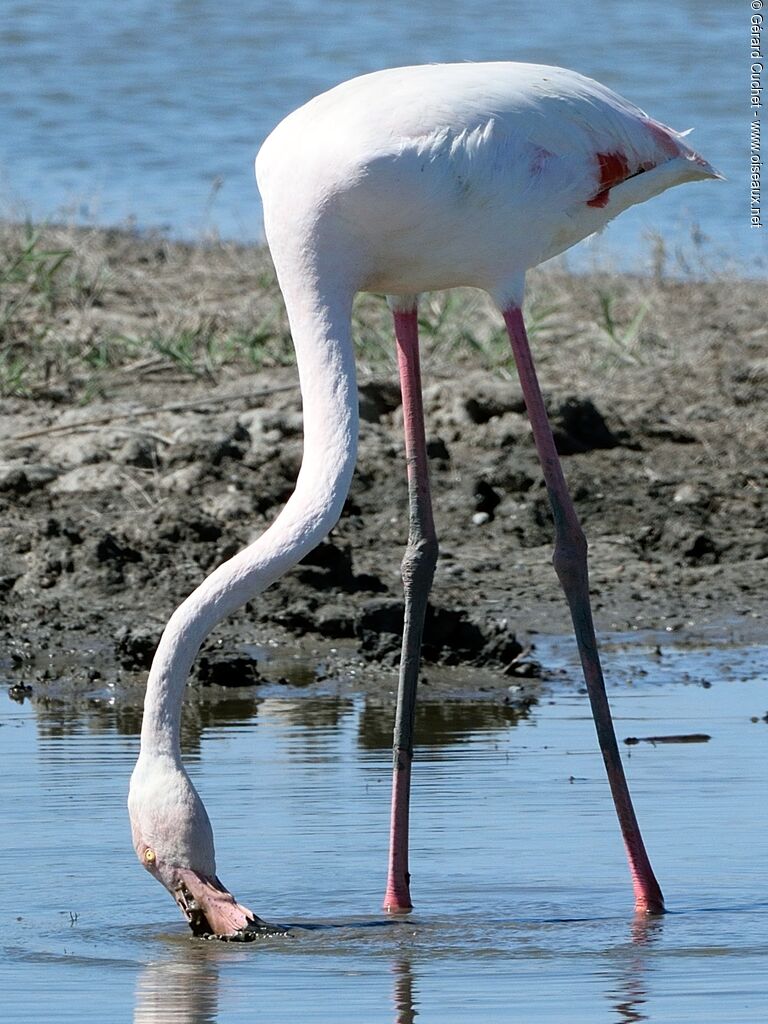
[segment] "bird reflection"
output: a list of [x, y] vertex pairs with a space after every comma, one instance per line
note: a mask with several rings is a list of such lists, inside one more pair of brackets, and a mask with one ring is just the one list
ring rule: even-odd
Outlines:
[[[140, 734], [142, 717], [140, 707], [123, 697], [119, 700], [103, 696], [64, 701], [41, 696], [32, 699], [41, 739], [55, 740], [86, 735], [93, 737], [100, 735], [136, 737]], [[206, 730], [223, 726], [251, 722], [256, 719], [261, 701], [257, 696], [228, 696], [220, 687], [210, 692], [198, 689], [191, 692], [182, 709], [180, 741], [183, 753], [193, 759], [199, 756], [202, 737]]]
[[648, 968], [648, 952], [660, 939], [662, 933], [664, 918], [659, 916], [636, 915], [630, 927], [630, 943], [622, 950], [624, 954], [617, 964], [616, 988], [608, 993], [616, 1013], [615, 1024], [633, 1024], [650, 1020], [644, 1009], [647, 998], [646, 976]]
[[147, 965], [137, 980], [134, 1014], [134, 1024], [203, 1024], [214, 1024], [218, 1019], [219, 966], [214, 958], [197, 955], [201, 950], [189, 944], [183, 952], [177, 950], [177, 957], [172, 961], [165, 960]]
[[[133, 1020], [134, 1024], [214, 1024], [219, 1020], [219, 982], [221, 953], [232, 954], [232, 948], [210, 943], [183, 943], [174, 950], [174, 959], [147, 964], [137, 979]], [[411, 960], [401, 956], [390, 964], [394, 980], [391, 996], [394, 1011], [393, 1024], [414, 1024], [418, 1014], [415, 1005], [415, 986]], [[254, 950], [244, 947], [233, 951], [243, 959], [249, 959]]]
[[414, 1004], [415, 988], [411, 960], [402, 958], [393, 962], [391, 966], [395, 977], [393, 993], [393, 1001], [395, 1009], [394, 1024], [413, 1024], [418, 1014]]
[[[135, 992], [134, 1024], [215, 1024], [219, 1019], [219, 977], [222, 964], [231, 966], [234, 959], [243, 968], [260, 954], [256, 947], [184, 941], [174, 945], [171, 959], [164, 959], [147, 965], [139, 976]], [[649, 954], [661, 938], [664, 918], [638, 917], [630, 924], [626, 942], [619, 946], [607, 969], [608, 984], [604, 991], [613, 1011], [612, 1021], [616, 1024], [637, 1024], [651, 1019], [647, 1011], [647, 976], [650, 965]], [[390, 962], [389, 1004], [393, 1024], [415, 1024], [420, 1012], [417, 978], [412, 958], [401, 951]], [[305, 943], [312, 934], [321, 940], [334, 932], [348, 933], [349, 924], [324, 924], [309, 927], [304, 933]]]

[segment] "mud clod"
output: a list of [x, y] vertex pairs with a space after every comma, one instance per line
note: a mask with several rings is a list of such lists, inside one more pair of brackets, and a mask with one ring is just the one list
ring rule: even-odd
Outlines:
[[204, 686], [238, 687], [259, 685], [263, 681], [256, 662], [252, 659], [245, 657], [226, 653], [210, 654], [200, 655], [193, 667], [193, 675], [194, 681]]
[[[491, 665], [505, 670], [522, 652], [522, 647], [505, 621], [479, 622], [462, 609], [457, 610], [429, 605], [425, 621], [422, 654], [425, 663], [449, 665]], [[360, 642], [360, 650], [366, 658], [396, 664], [400, 656], [404, 607], [402, 601], [383, 598], [366, 602], [355, 622], [355, 632]]]

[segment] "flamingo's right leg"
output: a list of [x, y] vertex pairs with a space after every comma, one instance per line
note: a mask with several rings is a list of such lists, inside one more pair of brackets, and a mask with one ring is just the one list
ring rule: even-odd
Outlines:
[[568, 601], [600, 746], [627, 853], [634, 886], [636, 911], [646, 913], [664, 913], [663, 896], [652, 869], [637, 822], [619, 752], [604, 683], [590, 605], [587, 560], [587, 543], [566, 484], [538, 382], [521, 311], [516, 304], [502, 310], [518, 370], [522, 389], [553, 513], [555, 532], [554, 566]]
[[409, 804], [415, 706], [424, 621], [438, 553], [438, 547], [431, 505], [419, 361], [417, 311], [415, 298], [405, 309], [396, 304], [393, 309], [403, 407], [409, 498], [409, 536], [402, 567], [405, 602], [403, 637], [393, 749], [393, 780], [390, 842], [387, 883], [383, 907], [390, 912], [405, 911], [412, 909], [409, 886], [408, 847]]

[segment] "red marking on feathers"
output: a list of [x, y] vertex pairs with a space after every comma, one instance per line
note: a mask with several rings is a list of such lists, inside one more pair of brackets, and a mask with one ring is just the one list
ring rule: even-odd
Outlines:
[[647, 123], [649, 130], [666, 156], [672, 159], [683, 156], [701, 166], [709, 167], [708, 163], [698, 154], [681, 143], [677, 134], [671, 129], [664, 125], [649, 119]]
[[631, 176], [627, 160], [623, 153], [617, 151], [609, 153], [597, 153], [596, 155], [599, 165], [600, 177], [599, 188], [597, 192], [591, 199], [587, 200], [587, 205], [598, 207], [603, 207], [608, 203], [610, 188], [622, 182]]

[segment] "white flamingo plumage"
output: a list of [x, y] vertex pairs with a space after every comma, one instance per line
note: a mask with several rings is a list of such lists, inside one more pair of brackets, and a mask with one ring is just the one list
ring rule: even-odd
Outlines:
[[270, 928], [234, 899], [216, 877], [212, 831], [207, 813], [181, 763], [178, 719], [187, 675], [202, 642], [214, 625], [275, 581], [324, 538], [340, 516], [355, 466], [358, 419], [351, 317], [352, 300], [357, 291], [385, 292], [393, 311], [403, 397], [410, 501], [410, 535], [403, 566], [406, 606], [395, 737], [391, 844], [385, 908], [410, 909], [407, 838], [414, 707], [423, 619], [438, 550], [430, 504], [420, 384], [416, 311], [418, 293], [464, 285], [485, 289], [500, 309], [508, 330], [554, 514], [556, 568], [569, 602], [601, 747], [629, 858], [638, 912], [662, 912], [663, 899], [645, 851], [624, 778], [601, 674], [588, 596], [586, 543], [566, 488], [535, 375], [521, 312], [526, 271], [598, 230], [623, 210], [680, 183], [719, 176], [680, 136], [597, 82], [561, 68], [512, 63], [428, 65], [382, 71], [341, 84], [288, 115], [265, 141], [255, 162], [267, 237], [290, 320], [303, 398], [304, 455], [295, 490], [272, 526], [250, 546], [216, 569], [173, 614], [158, 646], [148, 680], [139, 760], [132, 776], [129, 803], [135, 849], [141, 862], [170, 890], [196, 933], [247, 938]]

